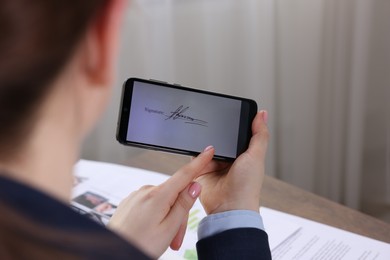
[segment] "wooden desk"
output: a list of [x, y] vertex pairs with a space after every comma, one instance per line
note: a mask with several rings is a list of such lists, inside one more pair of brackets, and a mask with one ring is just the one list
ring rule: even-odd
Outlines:
[[[261, 204], [267, 207], [309, 219], [365, 236], [390, 243], [390, 225], [372, 217], [355, 210], [346, 207], [331, 201], [269, 176], [266, 176], [262, 191], [262, 199]], [[170, 175], [183, 165], [189, 161], [189, 157], [165, 153], [141, 150], [140, 148], [139, 152], [125, 163], [130, 166], [137, 167]]]

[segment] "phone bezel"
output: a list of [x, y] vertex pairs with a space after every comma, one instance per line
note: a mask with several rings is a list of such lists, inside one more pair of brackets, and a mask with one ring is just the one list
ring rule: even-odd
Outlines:
[[[179, 149], [170, 147], [166, 147], [131, 141], [126, 140], [127, 136], [128, 127], [132, 97], [134, 82], [142, 82], [159, 86], [183, 90], [193, 92], [233, 99], [242, 101], [240, 118], [239, 131], [237, 142], [237, 157], [246, 150], [249, 144], [250, 139], [252, 135], [251, 126], [253, 120], [257, 112], [257, 103], [253, 100], [245, 98], [207, 91], [185, 87], [178, 84], [170, 84], [165, 82], [135, 78], [130, 78], [123, 83], [122, 90], [121, 101], [118, 119], [116, 138], [119, 143], [125, 145], [148, 149], [174, 153], [195, 156], [199, 154], [199, 152]], [[226, 161], [234, 161], [236, 157], [228, 157], [215, 154], [214, 159]], [[247, 116], [244, 115], [245, 112]]]

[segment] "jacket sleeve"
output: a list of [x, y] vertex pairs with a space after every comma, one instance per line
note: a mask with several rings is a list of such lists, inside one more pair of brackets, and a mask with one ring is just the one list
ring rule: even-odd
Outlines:
[[221, 259], [227, 260], [232, 259], [271, 259], [271, 254], [269, 246], [267, 233], [262, 230], [254, 228], [238, 228], [225, 231], [209, 237], [202, 239], [197, 242], [197, 247], [198, 259], [209, 259], [214, 260]]

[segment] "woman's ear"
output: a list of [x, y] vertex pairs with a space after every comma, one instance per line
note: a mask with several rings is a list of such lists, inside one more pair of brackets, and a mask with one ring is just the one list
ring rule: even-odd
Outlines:
[[98, 86], [111, 87], [115, 74], [116, 64], [116, 60], [119, 48], [120, 30], [126, 7], [126, 0], [112, 0], [110, 1], [106, 1], [106, 5], [99, 11], [88, 27], [83, 47], [83, 65], [86, 78], [90, 86]]
[[[84, 137], [91, 129], [99, 118], [106, 107], [107, 103], [110, 98], [116, 69], [116, 63], [119, 46], [121, 24], [126, 8], [126, 0], [112, 0], [106, 1], [106, 5], [100, 10], [88, 26], [83, 39], [82, 39], [74, 57], [74, 73], [70, 75], [69, 80], [71, 80], [72, 90], [72, 98], [76, 104], [77, 110], [75, 115], [78, 119], [81, 137]], [[69, 83], [67, 87], [69, 90]]]

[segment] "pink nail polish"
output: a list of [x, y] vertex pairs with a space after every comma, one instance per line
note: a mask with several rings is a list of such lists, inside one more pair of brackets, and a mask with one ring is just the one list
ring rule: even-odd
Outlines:
[[266, 110], [262, 110], [261, 112], [262, 114], [262, 118], [266, 125], [268, 122], [268, 112]]
[[192, 186], [190, 186], [188, 191], [191, 197], [195, 199], [196, 198], [198, 197], [201, 191], [201, 185], [199, 183], [195, 182], [190, 185]]
[[211, 145], [209, 146], [207, 146], [204, 150], [204, 152], [206, 152], [212, 149], [214, 147]]

